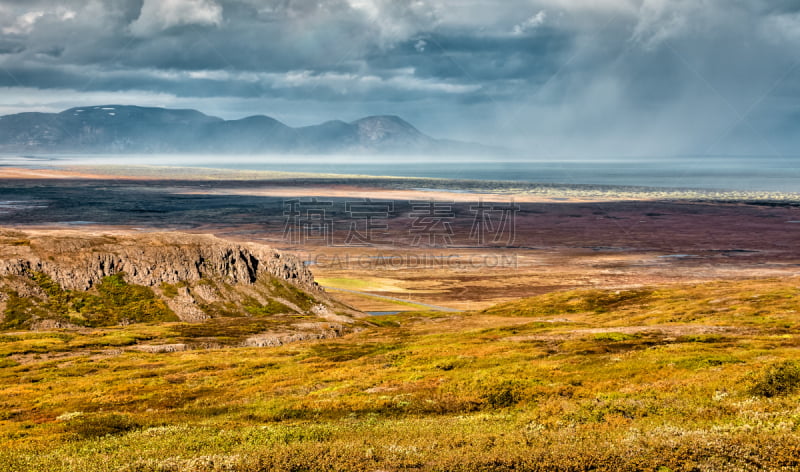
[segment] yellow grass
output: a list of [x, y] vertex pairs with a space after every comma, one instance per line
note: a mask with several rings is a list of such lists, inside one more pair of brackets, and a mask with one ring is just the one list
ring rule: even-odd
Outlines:
[[154, 354], [126, 350], [130, 343], [171, 339], [170, 325], [140, 325], [78, 333], [0, 334], [0, 471], [38, 471], [405, 470], [794, 470], [800, 466], [800, 376], [791, 362], [800, 360], [800, 299], [796, 279], [730, 282], [621, 292], [577, 291], [546, 295], [472, 313], [420, 313], [372, 318], [374, 327], [341, 339], [258, 349], [233, 348]]

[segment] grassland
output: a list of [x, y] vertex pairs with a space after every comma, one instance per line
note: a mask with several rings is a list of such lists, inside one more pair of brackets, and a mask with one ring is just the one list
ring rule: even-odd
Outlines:
[[468, 313], [416, 313], [370, 319], [373, 327], [337, 340], [298, 343], [274, 348], [231, 348], [148, 354], [131, 349], [138, 342], [175, 339], [174, 324], [139, 324], [74, 332], [5, 333], [0, 335], [0, 471], [442, 470], [640, 470], [665, 471], [796, 470], [800, 465], [800, 332], [800, 291], [797, 279], [773, 279], [619, 291], [576, 291], [555, 293]]

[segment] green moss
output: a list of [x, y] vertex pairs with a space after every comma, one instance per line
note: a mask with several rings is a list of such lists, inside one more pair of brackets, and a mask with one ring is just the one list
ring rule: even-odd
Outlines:
[[218, 318], [223, 317], [234, 318], [242, 316], [242, 310], [236, 303], [230, 302], [221, 302], [205, 303], [201, 302], [197, 305], [202, 311], [213, 318]]
[[692, 370], [704, 369], [722, 366], [726, 364], [735, 364], [744, 363], [741, 359], [728, 355], [719, 355], [701, 356], [681, 359], [677, 359], [674, 363], [676, 367], [684, 368]]
[[278, 301], [270, 300], [265, 304], [261, 304], [254, 300], [250, 300], [243, 307], [246, 312], [254, 316], [269, 316], [282, 313], [291, 313], [294, 311]]
[[47, 296], [46, 301], [30, 297], [20, 297], [17, 292], [11, 292], [4, 313], [4, 320], [0, 329], [27, 329], [35, 319], [51, 319], [91, 327], [108, 326], [125, 322], [129, 323], [167, 321], [178, 321], [177, 317], [168, 307], [163, 300], [158, 299], [153, 290], [148, 287], [127, 284], [122, 273], [106, 277], [91, 291], [87, 292], [65, 290], [44, 273], [34, 273], [31, 279]]
[[152, 289], [143, 286], [127, 284], [124, 279], [124, 274], [119, 274], [105, 277], [100, 284], [96, 287], [97, 295], [87, 294], [79, 298], [79, 307], [78, 312], [85, 317], [89, 326], [104, 326], [127, 322], [179, 321], [177, 317], [167, 306], [163, 300], [158, 299]]
[[301, 290], [293, 286], [276, 279], [272, 279], [271, 284], [271, 291], [274, 295], [285, 299], [293, 303], [303, 310], [309, 310], [316, 304], [316, 300]]
[[633, 340], [638, 338], [638, 336], [634, 335], [616, 332], [608, 332], [606, 333], [599, 333], [594, 335], [593, 339], [597, 341], [618, 342]]
[[48, 275], [44, 273], [40, 272], [35, 272], [32, 278], [37, 284], [45, 293], [48, 297], [52, 297], [62, 295], [66, 292]]
[[12, 291], [8, 293], [8, 299], [6, 303], [6, 308], [3, 313], [3, 322], [0, 326], [0, 329], [28, 329], [32, 321], [36, 318], [47, 314], [41, 307], [36, 304], [32, 298], [19, 296], [18, 292]]
[[171, 299], [178, 296], [178, 289], [188, 286], [188, 284], [182, 281], [176, 284], [170, 284], [165, 282], [160, 285], [161, 293], [166, 297]]

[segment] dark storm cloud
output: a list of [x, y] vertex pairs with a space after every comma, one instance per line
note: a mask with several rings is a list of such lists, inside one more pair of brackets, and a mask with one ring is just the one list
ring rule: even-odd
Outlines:
[[[470, 81], [491, 86], [492, 81], [524, 80], [533, 83], [547, 79], [557, 70], [564, 55], [571, 46], [570, 37], [557, 30], [547, 30], [534, 35], [492, 35], [474, 36], [461, 32], [423, 35], [397, 45], [390, 55], [376, 50], [364, 58], [372, 70], [389, 70], [413, 66], [417, 75], [422, 77]], [[420, 44], [424, 44], [424, 50], [420, 51]]]
[[795, 0], [711, 0], [704, 2], [685, 0], [511, 0], [500, 2], [485, 0], [133, 0], [89, 1], [1, 0], [0, 9], [0, 83], [4, 110], [49, 109], [63, 106], [64, 100], [52, 101], [50, 92], [72, 97], [77, 106], [101, 93], [120, 103], [153, 95], [153, 104], [196, 101], [216, 107], [207, 113], [239, 113], [251, 103], [260, 108], [247, 111], [289, 117], [304, 124], [371, 113], [403, 113], [433, 134], [474, 139], [477, 132], [487, 134], [485, 141], [508, 142], [547, 154], [665, 153], [719, 150], [721, 142], [735, 143], [744, 128], [783, 153], [794, 149], [800, 99], [800, 69], [796, 65], [800, 41], [800, 4]]
[[[86, 18], [79, 6], [62, 6], [40, 15], [38, 10], [20, 7], [15, 11], [17, 20], [4, 26], [11, 53], [2, 59], [2, 65], [11, 75], [1, 79], [4, 86], [19, 83], [29, 87], [70, 88], [82, 90], [120, 90], [131, 89], [161, 91], [178, 94], [253, 96], [262, 95], [305, 96], [310, 93], [321, 100], [339, 99], [353, 94], [368, 101], [378, 95], [383, 99], [414, 99], [432, 94], [451, 94], [446, 77], [420, 76], [409, 77], [407, 69], [414, 66], [413, 56], [393, 65], [371, 70], [367, 58], [392, 51], [417, 24], [412, 8], [402, 9], [402, 2], [386, 2], [400, 19], [414, 24], [407, 29], [383, 31], [379, 18], [373, 18], [344, 1], [279, 1], [272, 3], [223, 2], [207, 16], [199, 15], [184, 23], [173, 19], [163, 22], [146, 15], [143, 2], [116, 2]], [[223, 71], [228, 72], [226, 80], [196, 79], [180, 72]], [[196, 6], [214, 7], [215, 2], [183, 0]], [[348, 76], [352, 78], [350, 87], [341, 87]], [[444, 82], [439, 84], [427, 83], [430, 79]], [[280, 74], [288, 75], [281, 81]]]

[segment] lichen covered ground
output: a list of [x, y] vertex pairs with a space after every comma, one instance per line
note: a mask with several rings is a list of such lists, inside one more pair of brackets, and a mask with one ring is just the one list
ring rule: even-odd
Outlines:
[[142, 339], [175, 339], [176, 327], [156, 324], [99, 329], [90, 333], [41, 332], [0, 335], [0, 408], [0, 461], [4, 470], [191, 471], [246, 470], [795, 470], [800, 464], [800, 353], [798, 279], [725, 282], [665, 288], [651, 287], [628, 291], [575, 291], [541, 296], [480, 311], [457, 314], [422, 312], [371, 318], [372, 327], [336, 340], [311, 341], [270, 348], [228, 348], [150, 354], [129, 348]]

